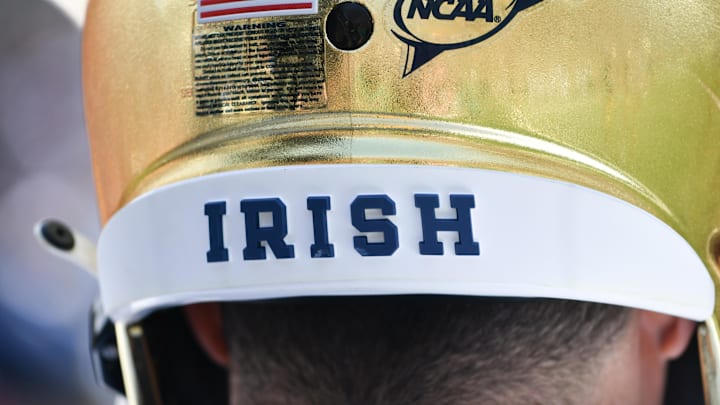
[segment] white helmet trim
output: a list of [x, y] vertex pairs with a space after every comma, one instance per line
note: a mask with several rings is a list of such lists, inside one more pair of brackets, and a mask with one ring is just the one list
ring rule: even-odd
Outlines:
[[[209, 175], [172, 184], [139, 197], [115, 214], [102, 232], [98, 248], [99, 277], [104, 309], [117, 321], [129, 322], [140, 318], [153, 309], [196, 302], [261, 299], [304, 296], [402, 294], [437, 294], [555, 298], [599, 302], [657, 311], [700, 321], [711, 315], [714, 303], [714, 286], [703, 263], [688, 243], [671, 227], [645, 211], [617, 198], [574, 184], [527, 175], [480, 169], [405, 165], [310, 165], [242, 170]], [[332, 257], [312, 257], [311, 245], [328, 248], [322, 237], [333, 245]], [[466, 233], [457, 249], [460, 232], [432, 230], [452, 226]], [[430, 244], [433, 234], [442, 245], [442, 256]], [[247, 229], [261, 229], [250, 236], [254, 239], [247, 253]], [[422, 249], [424, 221], [430, 237]], [[263, 209], [274, 209], [278, 224], [264, 217], [273, 215]], [[329, 249], [319, 249], [314, 256], [329, 256]], [[308, 197], [321, 204], [310, 211]], [[358, 228], [380, 230], [374, 233], [361, 233]], [[428, 208], [436, 197], [439, 209]], [[353, 226], [353, 210], [361, 226]], [[322, 228], [322, 217], [327, 218], [326, 234]], [[271, 236], [272, 244], [262, 240], [262, 235]], [[455, 219], [459, 221], [434, 222], [438, 219]], [[451, 197], [458, 208], [450, 208]]]

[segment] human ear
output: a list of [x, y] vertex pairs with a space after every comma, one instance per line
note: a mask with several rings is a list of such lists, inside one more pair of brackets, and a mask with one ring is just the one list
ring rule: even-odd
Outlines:
[[659, 359], [665, 361], [674, 359], [680, 356], [684, 351], [694, 333], [696, 325], [693, 321], [669, 315], [644, 310], [639, 312], [641, 329], [648, 339], [646, 341], [650, 342], [655, 344], [655, 349]]
[[224, 336], [223, 330], [220, 304], [216, 303], [201, 303], [197, 304], [188, 305], [183, 308], [186, 316], [197, 341], [212, 360], [220, 366], [227, 367], [229, 361], [229, 357], [227, 343]]

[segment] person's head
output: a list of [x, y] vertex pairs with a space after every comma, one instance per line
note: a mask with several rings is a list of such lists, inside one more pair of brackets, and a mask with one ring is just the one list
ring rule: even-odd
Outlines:
[[[191, 327], [206, 353], [229, 370], [233, 396], [238, 402], [363, 403], [444, 402], [573, 402], [581, 396], [599, 402], [655, 402], [662, 392], [664, 365], [685, 347], [698, 321], [702, 358], [720, 354], [715, 297], [720, 247], [720, 152], [714, 134], [720, 133], [718, 50], [720, 46], [720, 5], [703, 3], [545, 0], [378, 0], [198, 1], [91, 0], [84, 39], [84, 92], [103, 228], [98, 258], [102, 304], [99, 313], [114, 320], [128, 397], [162, 396], [153, 383], [167, 382], [170, 368], [181, 338], [169, 342], [157, 324], [167, 312], [187, 306]], [[716, 387], [713, 360], [705, 361], [708, 393]], [[213, 368], [214, 381], [224, 380], [223, 368]]]

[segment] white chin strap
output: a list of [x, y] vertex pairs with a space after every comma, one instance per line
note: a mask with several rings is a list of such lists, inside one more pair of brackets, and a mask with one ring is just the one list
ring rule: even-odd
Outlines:
[[37, 223], [33, 230], [34, 235], [40, 246], [46, 251], [83, 269], [95, 277], [97, 277], [97, 265], [96, 260], [97, 254], [95, 244], [87, 237], [60, 221], [52, 219], [46, 219]]

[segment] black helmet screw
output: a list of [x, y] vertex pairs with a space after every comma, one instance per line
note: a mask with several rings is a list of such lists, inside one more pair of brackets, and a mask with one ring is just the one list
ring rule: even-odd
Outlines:
[[63, 251], [71, 251], [75, 245], [75, 239], [71, 230], [67, 225], [55, 220], [48, 220], [41, 225], [41, 234], [44, 240], [52, 246]]
[[371, 15], [367, 8], [359, 3], [349, 2], [345, 2], [336, 5], [327, 16], [326, 25], [326, 34], [329, 41], [335, 48], [345, 51], [350, 51], [358, 49], [368, 42], [373, 32], [373, 20]]

